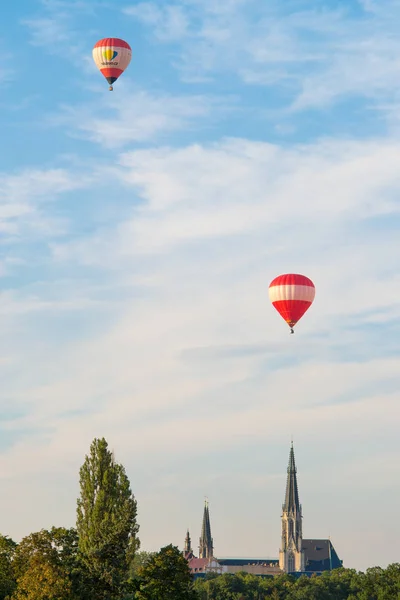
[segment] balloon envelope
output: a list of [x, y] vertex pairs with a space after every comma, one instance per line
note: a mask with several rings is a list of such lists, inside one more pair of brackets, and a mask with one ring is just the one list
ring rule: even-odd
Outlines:
[[131, 48], [128, 43], [121, 39], [117, 38], [105, 38], [98, 41], [95, 45], [92, 52], [95, 64], [111, 86], [115, 82], [128, 66], [131, 60], [132, 52]]
[[269, 296], [272, 303], [275, 308], [292, 329], [297, 322], [298, 322], [311, 305], [315, 296], [315, 287], [313, 283], [309, 278], [299, 274], [284, 274], [277, 277], [270, 283], [269, 290]]

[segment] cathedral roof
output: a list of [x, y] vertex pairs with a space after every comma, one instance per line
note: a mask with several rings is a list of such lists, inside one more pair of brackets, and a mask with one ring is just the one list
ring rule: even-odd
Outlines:
[[220, 565], [227, 566], [245, 566], [249, 565], [266, 566], [275, 566], [279, 563], [279, 559], [274, 559], [268, 558], [262, 559], [256, 558], [258, 559], [248, 558], [218, 558], [217, 560]]
[[342, 562], [339, 558], [330, 540], [328, 539], [302, 539], [302, 550], [304, 551], [305, 563], [305, 571], [320, 571], [336, 569], [342, 566]]
[[297, 481], [297, 470], [295, 464], [295, 459], [294, 454], [293, 443], [292, 443], [289, 456], [289, 461], [287, 471], [287, 482], [286, 487], [285, 502], [283, 506], [283, 511], [288, 513], [293, 511], [299, 513], [301, 512], [299, 500]]

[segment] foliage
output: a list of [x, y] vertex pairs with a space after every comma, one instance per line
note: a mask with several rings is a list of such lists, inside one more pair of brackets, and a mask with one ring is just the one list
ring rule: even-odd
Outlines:
[[156, 553], [154, 552], [141, 551], [136, 553], [134, 558], [130, 566], [132, 575], [136, 575], [141, 567], [145, 566], [149, 561]]
[[394, 564], [384, 569], [376, 567], [368, 570], [364, 573], [359, 573], [354, 570], [341, 568], [318, 576], [294, 578], [287, 575], [282, 575], [271, 578], [263, 578], [244, 573], [233, 574], [225, 574], [219, 577], [211, 579], [198, 579], [195, 583], [195, 589], [199, 600], [400, 600], [400, 565]]
[[137, 570], [140, 580], [139, 589], [136, 594], [137, 600], [197, 600], [193, 585], [188, 563], [176, 546], [168, 545], [155, 554], [151, 556], [145, 565]]
[[66, 571], [59, 565], [53, 564], [43, 555], [38, 554], [33, 556], [29, 563], [28, 567], [23, 574], [17, 581], [18, 586], [13, 596], [13, 600], [74, 600], [71, 581]]
[[77, 503], [77, 530], [79, 538], [79, 552], [91, 584], [91, 600], [118, 598], [125, 592], [129, 576], [129, 570], [139, 545], [136, 517], [137, 511], [137, 504], [131, 490], [129, 481], [123, 466], [116, 463], [105, 439], [94, 439], [91, 445], [90, 452], [80, 470], [80, 497]]
[[12, 562], [17, 544], [9, 537], [0, 535], [0, 600], [4, 600], [8, 596], [14, 591], [16, 584]]
[[[155, 553], [141, 552], [136, 555], [130, 566], [131, 578], [116, 596], [121, 600], [400, 600], [400, 564], [389, 565], [386, 569], [375, 567], [368, 569], [365, 573], [343, 568], [317, 576], [295, 578], [286, 574], [264, 578], [245, 573], [216, 575], [211, 573], [205, 579], [198, 579], [193, 583], [187, 562], [177, 547], [170, 545]], [[0, 536], [0, 588], [3, 600], [9, 595], [12, 600], [87, 600], [101, 597], [109, 599], [113, 597], [105, 587], [99, 588], [98, 582], [84, 568], [80, 560], [77, 532], [73, 529], [54, 528], [30, 534], [18, 546], [8, 538]]]
[[50, 530], [41, 529], [43, 530], [31, 534], [22, 539], [16, 549], [13, 564], [15, 573], [17, 578], [21, 577], [29, 567], [31, 560], [38, 555], [51, 564], [63, 567], [68, 574], [72, 574], [77, 564], [78, 539], [76, 529], [58, 528], [54, 527]]
[[78, 591], [80, 583], [80, 569], [78, 555], [78, 537], [75, 529], [58, 528], [54, 527], [50, 530], [42, 530], [25, 537], [16, 548], [13, 561], [13, 571], [18, 583], [18, 589], [14, 597], [21, 598], [32, 593], [35, 598], [43, 597], [37, 594], [44, 593], [43, 598], [52, 597], [47, 595], [45, 581], [49, 582], [49, 594], [51, 588], [63, 594], [60, 598], [69, 598], [73, 593]]

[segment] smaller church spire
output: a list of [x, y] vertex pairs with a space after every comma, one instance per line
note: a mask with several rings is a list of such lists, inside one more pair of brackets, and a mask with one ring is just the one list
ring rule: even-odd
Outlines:
[[209, 558], [213, 557], [213, 540], [211, 535], [211, 531], [208, 500], [206, 498], [204, 507], [203, 518], [201, 536], [199, 540], [199, 558]]
[[185, 541], [184, 552], [185, 554], [189, 554], [193, 552], [192, 549], [191, 544], [191, 540], [189, 530], [188, 528], [186, 535]]

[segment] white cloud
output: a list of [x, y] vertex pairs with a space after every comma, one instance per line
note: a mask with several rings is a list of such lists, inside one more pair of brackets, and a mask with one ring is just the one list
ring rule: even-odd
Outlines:
[[28, 243], [34, 239], [44, 236], [57, 236], [65, 230], [66, 222], [61, 217], [51, 216], [44, 209], [49, 203], [53, 203], [59, 195], [87, 186], [89, 182], [88, 176], [79, 172], [72, 173], [64, 169], [54, 169], [40, 170], [27, 169], [15, 174], [0, 174], [0, 230], [7, 236], [3, 239], [3, 243], [15, 242], [15, 238], [19, 236]]
[[[107, 148], [117, 148], [132, 142], [145, 142], [152, 141], [173, 132], [196, 130], [207, 116], [208, 120], [207, 127], [210, 127], [210, 120], [215, 119], [222, 113], [232, 109], [227, 100], [204, 96], [176, 96], [165, 94], [155, 95], [142, 90], [135, 90], [125, 83], [118, 91], [118, 95], [109, 94], [93, 109], [93, 105], [83, 106], [67, 106], [62, 108], [62, 113], [50, 119], [50, 123], [69, 127], [72, 135], [77, 135], [97, 143]], [[109, 115], [105, 119], [104, 114]]]
[[101, 8], [110, 8], [109, 2], [96, 2], [75, 0], [40, 0], [40, 10], [34, 15], [21, 20], [22, 25], [26, 27], [29, 33], [29, 43], [33, 46], [43, 49], [46, 53], [56, 55], [75, 64], [79, 61], [80, 69], [90, 71], [94, 70], [91, 55], [87, 53], [87, 45], [84, 39], [93, 32], [87, 27], [85, 17], [93, 18]]
[[134, 17], [142, 22], [155, 28], [155, 33], [158, 38], [163, 41], [167, 41], [180, 40], [184, 37], [189, 34], [188, 27], [188, 18], [182, 6], [174, 5], [170, 5], [158, 6], [154, 4], [146, 2], [142, 2], [130, 7], [123, 9], [124, 14]]
[[[146, 2], [124, 9], [125, 13], [151, 28], [158, 41], [180, 43], [180, 59], [174, 63], [186, 81], [204, 80], [211, 76], [215, 78], [230, 72], [236, 73], [245, 83], [271, 86], [280, 83], [292, 98], [291, 110], [326, 107], [342, 98], [358, 96], [374, 100], [397, 95], [397, 82], [400, 68], [397, 60], [400, 50], [396, 27], [400, 15], [398, 2], [387, 0], [379, 3], [363, 2], [360, 7], [364, 14], [354, 16], [350, 7], [323, 8], [316, 3], [266, 3], [262, 6], [253, 2], [230, 2], [217, 7], [215, 3], [178, 1], [167, 7], [162, 3]], [[172, 10], [180, 15], [181, 26], [177, 28], [167, 15]]]
[[46, 46], [55, 50], [53, 51], [59, 51], [59, 44], [68, 41], [70, 38], [70, 34], [68, 28], [59, 19], [51, 18], [38, 18], [36, 19], [28, 19], [23, 22], [31, 31], [31, 43], [35, 46]]
[[[254, 143], [238, 140], [228, 141], [205, 148], [199, 145], [181, 149], [144, 150], [123, 154], [120, 159], [121, 169], [113, 169], [113, 178], [120, 178], [125, 186], [131, 186], [145, 202], [133, 209], [132, 215], [103, 241], [97, 236], [71, 246], [56, 246], [59, 259], [75, 253], [91, 264], [113, 265], [114, 261], [130, 261], [140, 254], [155, 254], [216, 239], [251, 235], [262, 252], [267, 248], [276, 261], [285, 261], [292, 246], [304, 247], [307, 262], [320, 263], [335, 248], [336, 257], [359, 269], [362, 259], [357, 248], [368, 240], [370, 245], [365, 249], [374, 264], [375, 243], [381, 246], [381, 239], [371, 240], [369, 233], [361, 234], [371, 219], [400, 212], [396, 192], [400, 184], [397, 166], [400, 147], [392, 142], [378, 143], [322, 142], [289, 150], [268, 144]], [[349, 231], [347, 239], [343, 238], [347, 229], [356, 226], [360, 229], [361, 240]], [[388, 263], [394, 266], [392, 249], [387, 247]], [[312, 247], [319, 247], [321, 254], [312, 256]], [[327, 235], [332, 238], [331, 247], [327, 243]], [[309, 234], [310, 227], [314, 227], [312, 239]]]
[[47, 170], [27, 170], [21, 173], [14, 175], [0, 175], [0, 198], [4, 201], [10, 200], [14, 201], [29, 198], [47, 199], [54, 194], [65, 192], [80, 186], [82, 181], [76, 181], [69, 173], [62, 169], [51, 169]]

